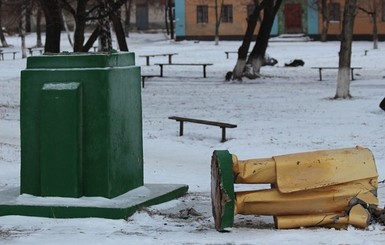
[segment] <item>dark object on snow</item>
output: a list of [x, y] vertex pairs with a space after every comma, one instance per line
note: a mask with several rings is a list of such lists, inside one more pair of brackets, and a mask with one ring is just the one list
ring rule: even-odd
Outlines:
[[233, 73], [233, 72], [230, 71], [226, 73], [225, 79], [226, 81], [230, 81], [232, 77]]
[[385, 96], [384, 98], [379, 105], [380, 108], [385, 111]]
[[370, 207], [369, 205], [369, 211], [371, 215], [371, 223], [378, 223], [382, 225], [385, 225], [385, 210], [381, 208], [375, 207]]
[[305, 62], [304, 61], [299, 59], [296, 59], [294, 60], [287, 64], [288, 63], [285, 63], [285, 67], [293, 67], [304, 66]]

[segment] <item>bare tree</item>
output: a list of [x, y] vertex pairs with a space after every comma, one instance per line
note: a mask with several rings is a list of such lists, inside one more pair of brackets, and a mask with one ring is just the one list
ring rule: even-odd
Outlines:
[[27, 0], [24, 0], [22, 3], [22, 8], [20, 29], [21, 45], [22, 54], [22, 58], [26, 58], [27, 56], [25, 41], [26, 27], [26, 18], [27, 10], [26, 12], [27, 4]]
[[379, 5], [378, 0], [373, 0], [367, 1], [360, 1], [357, 7], [360, 10], [368, 14], [371, 20], [372, 25], [373, 45], [373, 49], [378, 49], [378, 33], [377, 22], [378, 22], [377, 18], [377, 14], [379, 11], [380, 10], [376, 7]]
[[[110, 21], [113, 19], [116, 32], [121, 50], [127, 50], [124, 31], [120, 20], [120, 16], [115, 16], [117, 10], [127, 2], [127, 0], [100, 0], [96, 2], [87, 0], [77, 0], [75, 5], [72, 1], [60, 0], [39, 0], [43, 10], [47, 23], [45, 52], [49, 52], [56, 53], [60, 52], [60, 34], [62, 25], [60, 11], [65, 10], [73, 16], [75, 22], [74, 39], [74, 52], [87, 52], [92, 46], [95, 41], [100, 36], [103, 44], [102, 51], [111, 50], [112, 46], [110, 41]], [[95, 29], [87, 42], [84, 44], [85, 39], [84, 34], [87, 21], [96, 21], [100, 23]], [[115, 21], [118, 17], [119, 21]]]
[[[218, 6], [218, 0], [215, 0], [215, 7], [214, 5], [215, 11], [215, 45], [218, 45], [219, 43], [219, 30], [222, 19], [223, 8], [224, 0], [221, 2], [220, 6]], [[220, 10], [218, 10], [218, 7], [220, 7]]]
[[167, 4], [168, 6], [167, 10], [169, 23], [170, 23], [170, 38], [173, 39], [174, 39], [174, 19], [172, 5], [172, 0], [168, 0]]
[[239, 47], [238, 52], [238, 57], [237, 62], [233, 70], [232, 79], [237, 80], [241, 80], [246, 64], [246, 63], [248, 52], [253, 36], [260, 14], [263, 5], [265, 4], [260, 4], [258, 0], [254, 0], [254, 7], [255, 5], [253, 12], [248, 16], [247, 21], [247, 27], [245, 35], [244, 34], [242, 45]]
[[108, 11], [108, 0], [100, 0], [99, 14], [98, 23], [100, 29], [99, 42], [99, 51], [106, 52], [112, 50], [112, 42], [110, 26], [109, 18], [107, 13]]
[[262, 1], [263, 11], [263, 17], [260, 29], [259, 29], [257, 38], [253, 49], [248, 58], [247, 64], [246, 68], [251, 67], [246, 72], [246, 76], [250, 78], [256, 78], [260, 76], [260, 69], [265, 59], [265, 55], [268, 44], [269, 39], [275, 17], [280, 7], [283, 0], [277, 0], [273, 1]]
[[125, 14], [124, 29], [127, 36], [127, 37], [129, 36], [130, 26], [131, 10], [132, 4], [132, 0], [128, 0], [125, 4]]
[[326, 42], [327, 40], [328, 31], [329, 23], [328, 9], [327, 4], [327, 0], [321, 0], [322, 25], [321, 36], [321, 40], [322, 42]]
[[111, 21], [113, 25], [114, 30], [116, 34], [118, 44], [120, 51], [128, 51], [128, 47], [125, 38], [126, 37], [123, 25], [120, 17], [121, 15], [121, 14], [118, 8], [114, 11], [110, 12], [110, 14], [109, 16]]
[[41, 24], [42, 16], [41, 7], [39, 6], [37, 6], [36, 11], [36, 38], [37, 36], [36, 43], [36, 47], [41, 47], [43, 46], [42, 41], [42, 37]]
[[2, 15], [1, 17], [2, 9], [2, 0], [0, 0], [0, 36], [1, 42], [3, 47], [8, 47], [8, 45], [3, 32], [2, 23]]
[[3, 47], [8, 47], [8, 44], [5, 38], [2, 28], [2, 15], [1, 17], [2, 9], [2, 0], [0, 0], [0, 36], [1, 42]]
[[70, 44], [73, 49], [74, 44], [73, 46], [73, 43], [70, 30], [69, 29], [65, 15], [64, 15], [62, 11], [61, 15], [62, 13], [62, 19], [64, 28], [67, 34], [67, 37]]
[[339, 65], [337, 83], [337, 87], [336, 94], [334, 98], [338, 99], [342, 99], [351, 98], [350, 91], [350, 75], [351, 61], [352, 45], [354, 22], [356, 13], [357, 5], [357, 0], [345, 0], [343, 23], [341, 37], [341, 42], [339, 56]]
[[43, 10], [46, 22], [46, 33], [45, 48], [45, 52], [50, 53], [60, 53], [60, 46], [61, 22], [61, 8], [59, 4], [59, 0], [39, 0], [41, 6]]

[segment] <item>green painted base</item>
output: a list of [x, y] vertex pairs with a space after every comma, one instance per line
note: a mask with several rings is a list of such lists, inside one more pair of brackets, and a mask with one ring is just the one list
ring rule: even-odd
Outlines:
[[234, 219], [235, 200], [234, 185], [233, 181], [234, 179], [232, 168], [233, 164], [232, 160], [232, 156], [226, 149], [221, 151], [214, 151], [213, 153], [211, 165], [211, 188], [212, 210], [215, 223], [215, 227], [217, 231], [225, 231], [225, 228], [233, 227]]
[[77, 218], [96, 217], [114, 219], [126, 219], [142, 207], [149, 206], [169, 201], [185, 194], [188, 189], [188, 185], [156, 184], [146, 184], [143, 186], [139, 187], [124, 194], [111, 199], [100, 197], [85, 197], [75, 198], [53, 197], [40, 197], [23, 194], [19, 196], [19, 188], [13, 188], [0, 191], [0, 216], [9, 215], [15, 215], [34, 216], [56, 218]]

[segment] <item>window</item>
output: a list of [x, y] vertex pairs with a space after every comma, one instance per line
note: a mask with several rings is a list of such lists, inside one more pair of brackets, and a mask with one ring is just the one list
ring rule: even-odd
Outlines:
[[198, 5], [197, 8], [197, 23], [208, 23], [208, 6], [206, 5]]
[[341, 16], [340, 3], [330, 3], [329, 6], [329, 20], [332, 21], [339, 21], [341, 20]]
[[225, 23], [232, 23], [233, 21], [233, 6], [231, 5], [223, 5], [222, 12], [222, 22]]

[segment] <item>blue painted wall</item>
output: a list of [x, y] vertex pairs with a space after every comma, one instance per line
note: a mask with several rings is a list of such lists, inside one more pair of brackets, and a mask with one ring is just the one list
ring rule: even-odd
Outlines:
[[276, 36], [276, 34], [277, 36], [279, 31], [278, 26], [278, 17], [276, 14], [275, 19], [272, 27], [272, 31], [271, 29], [270, 35]]
[[306, 34], [317, 34], [319, 33], [318, 26], [318, 6], [314, 6], [316, 5], [312, 4], [313, 0], [308, 0], [308, 19], [307, 17], [308, 33]]
[[181, 36], [185, 36], [186, 25], [185, 16], [185, 1], [183, 0], [175, 0], [175, 31], [176, 37]]

